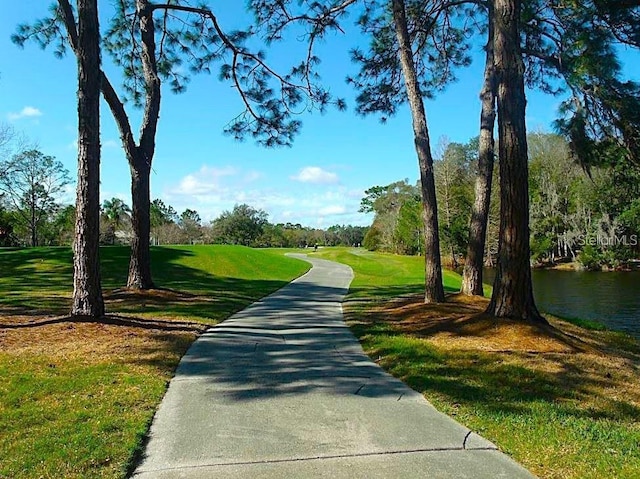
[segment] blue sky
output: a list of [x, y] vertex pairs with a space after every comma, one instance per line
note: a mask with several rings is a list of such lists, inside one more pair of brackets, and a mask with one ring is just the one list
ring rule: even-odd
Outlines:
[[[354, 92], [343, 80], [356, 69], [347, 56], [349, 48], [362, 40], [352, 27], [346, 34], [328, 39], [320, 48], [323, 79], [335, 94], [347, 98], [347, 112], [331, 110], [324, 114], [302, 115], [303, 129], [291, 148], [265, 149], [249, 141], [240, 143], [222, 134], [225, 125], [241, 111], [239, 98], [229, 85], [220, 83], [215, 74], [194, 76], [185, 94], [173, 95], [168, 88], [164, 89], [152, 177], [152, 198], [160, 198], [180, 212], [187, 208], [196, 209], [207, 222], [240, 202], [267, 211], [271, 222], [292, 222], [314, 227], [326, 227], [336, 224], [368, 225], [372, 217], [357, 212], [364, 190], [374, 185], [382, 185], [406, 178], [413, 182], [419, 177], [413, 142], [410, 112], [404, 107], [383, 126], [375, 117], [361, 118], [354, 113]], [[33, 43], [20, 50], [9, 40], [17, 24], [44, 16], [49, 2], [45, 0], [23, 0], [5, 4], [0, 22], [0, 122], [9, 123], [29, 137], [45, 154], [54, 155], [75, 175], [77, 155], [76, 64], [72, 55], [57, 60], [50, 49], [43, 51]], [[482, 56], [479, 50], [474, 65], [459, 73], [459, 81], [426, 105], [432, 143], [435, 149], [441, 137], [464, 143], [477, 134], [479, 111], [478, 93], [482, 76]], [[119, 143], [118, 133], [107, 107], [102, 103], [102, 200], [117, 196], [130, 204], [129, 168]], [[527, 124], [530, 129], [549, 130], [560, 99], [530, 92], [528, 101]], [[243, 24], [243, 1], [210, 1], [223, 27]], [[273, 62], [287, 64], [287, 52], [295, 49], [295, 45], [289, 44], [267, 55]], [[626, 55], [628, 72], [636, 81], [640, 78], [640, 56]], [[119, 84], [115, 71], [105, 64], [113, 84]], [[72, 191], [66, 201], [74, 201]]]

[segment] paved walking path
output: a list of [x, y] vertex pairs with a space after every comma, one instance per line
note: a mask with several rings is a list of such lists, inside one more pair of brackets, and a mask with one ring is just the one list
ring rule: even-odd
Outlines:
[[384, 372], [364, 354], [360, 346], [343, 321], [341, 304], [353, 276], [349, 267], [332, 262], [295, 255], [312, 263], [313, 268], [305, 275], [203, 334], [183, 358], [154, 419], [143, 461], [134, 474], [135, 478], [297, 478], [320, 477], [343, 478], [532, 478], [529, 473], [482, 438], [436, 410], [419, 394]]

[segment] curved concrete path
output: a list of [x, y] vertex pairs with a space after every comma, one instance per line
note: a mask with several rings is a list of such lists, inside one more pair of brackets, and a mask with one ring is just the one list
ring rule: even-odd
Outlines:
[[296, 478], [319, 477], [344, 478], [529, 478], [533, 476], [485, 440], [436, 410], [419, 394], [386, 373], [366, 356], [344, 322], [341, 305], [353, 276], [348, 266], [295, 254], [314, 265], [308, 273], [203, 334], [183, 358], [153, 421], [143, 460], [133, 475], [137, 478]]

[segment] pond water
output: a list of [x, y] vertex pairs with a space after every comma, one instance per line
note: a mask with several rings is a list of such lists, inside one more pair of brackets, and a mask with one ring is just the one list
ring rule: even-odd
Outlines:
[[[612, 329], [625, 331], [640, 339], [640, 271], [626, 272], [581, 272], [533, 269], [534, 294], [539, 310], [562, 317], [587, 319], [600, 322]], [[495, 275], [495, 270], [485, 270], [485, 282], [491, 284]]]

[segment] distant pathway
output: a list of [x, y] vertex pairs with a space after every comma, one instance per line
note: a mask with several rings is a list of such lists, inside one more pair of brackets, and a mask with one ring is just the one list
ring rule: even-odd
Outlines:
[[436, 410], [419, 394], [386, 373], [368, 358], [343, 321], [342, 302], [353, 276], [350, 267], [323, 260], [294, 255], [312, 263], [313, 268], [305, 275], [203, 334], [185, 355], [153, 421], [144, 459], [133, 476], [137, 478], [296, 478], [319, 477], [346, 478], [529, 478], [533, 476], [485, 440]]

